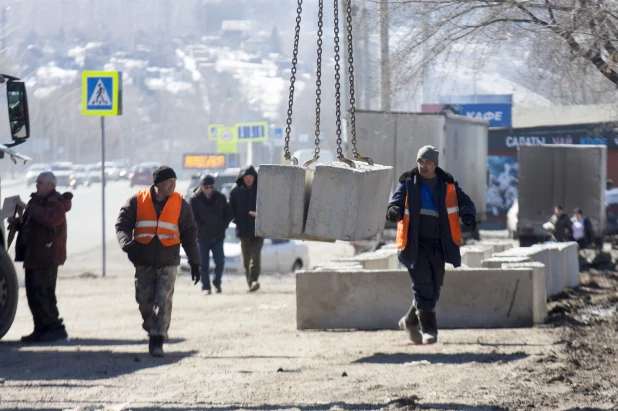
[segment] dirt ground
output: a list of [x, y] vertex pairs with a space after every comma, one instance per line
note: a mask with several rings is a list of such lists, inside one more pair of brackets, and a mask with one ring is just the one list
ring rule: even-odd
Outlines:
[[101, 257], [96, 251], [74, 257], [62, 271], [58, 285], [59, 308], [72, 340], [65, 343], [23, 346], [18, 339], [31, 331], [32, 322], [22, 288], [16, 322], [0, 344], [0, 409], [87, 410], [408, 410], [618, 410], [618, 317], [616, 313], [618, 274], [614, 271], [589, 271], [582, 274], [583, 286], [566, 292], [551, 302], [549, 323], [535, 328], [479, 330], [441, 330], [438, 344], [431, 346], [410, 346], [403, 331], [297, 331], [295, 320], [295, 280], [293, 275], [264, 275], [259, 292], [247, 294], [244, 280], [238, 276], [224, 277], [223, 294], [204, 296], [185, 274], [178, 279], [174, 301], [174, 313], [165, 358], [153, 359], [147, 353], [147, 341], [133, 295], [133, 271], [122, 254], [111, 247], [106, 279], [89, 273], [82, 268]]

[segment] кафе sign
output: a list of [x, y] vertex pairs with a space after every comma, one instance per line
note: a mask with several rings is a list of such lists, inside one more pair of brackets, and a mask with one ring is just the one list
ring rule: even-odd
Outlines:
[[490, 129], [488, 135], [488, 152], [493, 153], [516, 152], [518, 147], [522, 145], [572, 144], [575, 145], [605, 145], [610, 149], [618, 149], [618, 123], [603, 123], [598, 124], [567, 126], [559, 126], [511, 129]]

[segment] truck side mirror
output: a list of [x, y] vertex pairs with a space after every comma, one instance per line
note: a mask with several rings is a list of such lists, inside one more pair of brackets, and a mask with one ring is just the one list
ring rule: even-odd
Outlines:
[[7, 84], [7, 97], [10, 127], [13, 140], [18, 144], [23, 142], [30, 137], [30, 132], [29, 115], [26, 88], [24, 83], [20, 81], [9, 80]]

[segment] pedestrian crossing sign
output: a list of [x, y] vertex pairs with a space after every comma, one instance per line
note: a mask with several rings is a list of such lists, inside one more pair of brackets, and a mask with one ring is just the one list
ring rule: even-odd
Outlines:
[[84, 71], [82, 74], [82, 114], [86, 116], [117, 116], [122, 114], [122, 72]]

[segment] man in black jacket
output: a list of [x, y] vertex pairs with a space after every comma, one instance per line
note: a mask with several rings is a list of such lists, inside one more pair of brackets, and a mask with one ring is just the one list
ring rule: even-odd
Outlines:
[[139, 191], [136, 195], [130, 197], [122, 207], [118, 216], [115, 228], [118, 242], [136, 268], [135, 277], [136, 300], [143, 319], [142, 328], [150, 335], [149, 352], [154, 357], [164, 356], [163, 342], [167, 340], [171, 317], [174, 287], [180, 262], [180, 245], [184, 247], [191, 269], [191, 275], [195, 285], [199, 281], [200, 269], [200, 258], [197, 242], [197, 228], [191, 207], [176, 190], [176, 175], [173, 169], [162, 165], [153, 172], [153, 186]]
[[557, 242], [566, 242], [570, 241], [571, 235], [571, 222], [567, 214], [563, 210], [563, 206], [557, 205], [554, 210], [554, 214], [549, 221], [554, 225], [553, 236]]
[[240, 170], [236, 183], [230, 194], [230, 202], [236, 226], [237, 234], [241, 242], [241, 246], [246, 277], [250, 292], [259, 290], [260, 285], [258, 281], [261, 267], [261, 251], [264, 241], [264, 239], [255, 235], [255, 226], [257, 191], [257, 172], [252, 165]]
[[431, 344], [437, 342], [438, 331], [435, 310], [444, 278], [446, 261], [456, 267], [461, 265], [460, 247], [462, 243], [459, 221], [460, 217], [467, 226], [474, 230], [476, 226], [476, 209], [469, 196], [465, 194], [451, 175], [437, 166], [439, 153], [433, 146], [424, 146], [419, 151], [417, 157], [417, 167], [401, 176], [399, 185], [388, 206], [387, 217], [391, 222], [398, 222], [397, 243], [399, 251], [399, 260], [408, 270], [411, 278], [414, 300], [408, 312], [399, 322], [400, 328], [407, 330], [412, 341], [417, 344]]
[[217, 293], [221, 293], [221, 281], [224, 268], [224, 242], [226, 230], [232, 219], [232, 212], [225, 196], [214, 188], [215, 178], [209, 174], [201, 178], [199, 187], [195, 189], [189, 201], [193, 211], [195, 221], [198, 227], [198, 243], [200, 254], [200, 273], [202, 285], [202, 291], [211, 295], [211, 287], [209, 273], [210, 252], [212, 252], [215, 265], [213, 284]]

